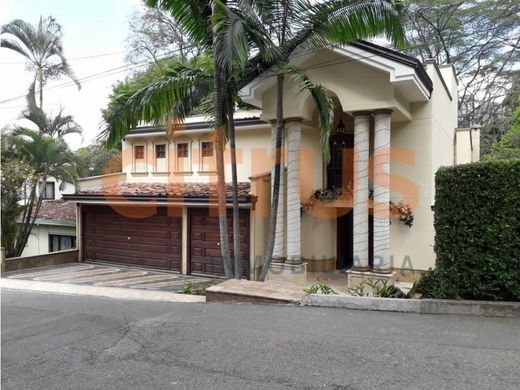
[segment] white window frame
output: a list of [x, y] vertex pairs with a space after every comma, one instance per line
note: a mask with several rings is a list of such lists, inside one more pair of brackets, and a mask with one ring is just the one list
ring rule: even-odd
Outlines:
[[[143, 173], [148, 172], [147, 155], [147, 144], [145, 143], [133, 143], [132, 146], [132, 172], [135, 173]], [[145, 170], [143, 170], [137, 171], [137, 162], [135, 156], [135, 148], [139, 146], [142, 146], [144, 152], [143, 159], [145, 167]]]
[[[153, 164], [153, 168], [155, 173], [167, 173], [169, 169], [169, 142], [167, 141], [162, 141], [158, 142], [154, 142], [153, 145], [153, 157], [154, 159]], [[158, 145], [164, 145], [165, 149], [165, 163], [166, 169], [164, 170], [159, 171], [157, 168], [156, 146], [160, 146]]]
[[[216, 154], [215, 146], [215, 142], [213, 139], [209, 138], [201, 138], [198, 142], [198, 154], [199, 158], [198, 171], [199, 174], [208, 175], [216, 174], [217, 173], [216, 168], [216, 159], [215, 152]], [[206, 142], [211, 142], [213, 145], [213, 158], [215, 161], [214, 170], [205, 170], [204, 168], [202, 152], [202, 144]]]
[[[174, 165], [175, 169], [175, 173], [180, 174], [192, 174], [193, 172], [192, 149], [192, 140], [189, 138], [179, 138], [181, 139], [176, 139], [174, 143], [174, 159], [175, 163]], [[178, 157], [178, 145], [180, 144], [188, 144], [188, 165], [187, 169], [183, 170], [179, 170]]]

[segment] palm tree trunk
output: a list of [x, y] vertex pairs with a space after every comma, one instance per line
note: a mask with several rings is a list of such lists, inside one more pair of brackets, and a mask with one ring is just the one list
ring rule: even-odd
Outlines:
[[227, 96], [227, 104], [228, 124], [230, 145], [231, 157], [232, 183], [233, 220], [233, 242], [234, 264], [234, 275], [236, 279], [241, 279], [241, 261], [240, 238], [240, 220], [238, 200], [238, 183], [237, 172], [236, 149], [236, 143], [234, 119], [234, 104], [232, 91], [228, 91]]
[[38, 195], [37, 191], [38, 187], [38, 182], [35, 183], [31, 192], [27, 209], [24, 212], [22, 223], [22, 228], [19, 232], [17, 237], [16, 242], [14, 257], [20, 257], [24, 250], [31, 232], [34, 225], [43, 201], [43, 192], [46, 186], [47, 178], [42, 181], [42, 186]]
[[280, 194], [281, 159], [282, 147], [282, 138], [284, 126], [283, 119], [283, 91], [284, 75], [277, 75], [277, 99], [276, 130], [275, 155], [275, 160], [273, 184], [273, 192], [271, 206], [269, 228], [265, 255], [262, 269], [259, 281], [265, 281], [270, 266], [272, 261], [276, 234], [277, 213]]
[[43, 70], [40, 70], [39, 73], [39, 93], [40, 109], [43, 110]]
[[[233, 273], [229, 250], [227, 226], [226, 193], [224, 154], [225, 141], [223, 124], [222, 89], [222, 73], [220, 68], [216, 61], [214, 60], [214, 94], [213, 98], [216, 134], [216, 146], [215, 150], [216, 158], [217, 180], [218, 211], [219, 217], [220, 243], [221, 253], [225, 275], [228, 279], [233, 277]], [[216, 53], [216, 46], [214, 41], [213, 43], [214, 59], [217, 58]], [[216, 34], [213, 32], [213, 39], [216, 40]]]

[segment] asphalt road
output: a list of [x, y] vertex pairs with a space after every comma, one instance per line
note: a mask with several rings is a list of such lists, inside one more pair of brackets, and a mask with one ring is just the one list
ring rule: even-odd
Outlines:
[[180, 304], [117, 300], [82, 296], [69, 296], [2, 290], [2, 389], [126, 389], [375, 389], [379, 388], [402, 389], [518, 389], [520, 382], [520, 320], [506, 319], [369, 312], [283, 306], [236, 304]]

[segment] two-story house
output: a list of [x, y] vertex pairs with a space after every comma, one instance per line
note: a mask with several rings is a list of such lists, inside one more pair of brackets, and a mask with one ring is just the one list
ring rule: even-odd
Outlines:
[[[272, 274], [303, 275], [308, 271], [329, 271], [348, 268], [351, 273], [389, 275], [396, 269], [426, 270], [434, 265], [434, 175], [438, 167], [477, 159], [478, 129], [457, 129], [457, 81], [451, 65], [439, 66], [432, 62], [423, 65], [416, 59], [367, 42], [358, 42], [347, 46], [295, 55], [292, 62], [305, 71], [311, 80], [324, 86], [335, 103], [335, 117], [330, 139], [331, 159], [327, 164], [323, 159], [316, 109], [310, 96], [296, 93], [291, 77], [286, 78], [284, 101], [285, 126], [282, 181]], [[156, 127], [142, 127], [130, 130], [123, 142], [123, 172], [84, 180], [78, 193], [65, 197], [78, 203], [78, 233], [81, 260], [166, 268], [184, 273], [221, 275], [223, 271], [220, 257], [214, 146], [210, 120], [199, 117], [189, 119], [172, 133]], [[251, 279], [257, 278], [264, 252], [268, 227], [276, 94], [274, 77], [259, 77], [241, 90], [244, 101], [257, 107], [259, 111], [239, 112], [236, 120], [241, 217], [241, 247], [246, 275]], [[389, 203], [404, 205], [413, 212], [413, 227], [391, 218]], [[227, 155], [226, 178], [230, 180], [230, 159]]]

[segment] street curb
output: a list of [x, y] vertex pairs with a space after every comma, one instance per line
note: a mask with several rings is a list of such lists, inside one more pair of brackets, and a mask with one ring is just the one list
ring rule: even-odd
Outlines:
[[199, 296], [183, 294], [165, 291], [155, 291], [113, 287], [106, 287], [86, 285], [78, 285], [62, 283], [53, 283], [37, 281], [20, 280], [0, 278], [0, 287], [13, 290], [36, 291], [38, 292], [101, 297], [131, 300], [154, 301], [184, 303], [198, 303], [207, 301], [204, 296]]
[[303, 306], [326, 307], [359, 310], [384, 311], [400, 312], [424, 314], [451, 314], [495, 317], [510, 318], [520, 318], [520, 302], [467, 301], [461, 300], [415, 299], [382, 298], [372, 297], [363, 297], [335, 295], [309, 294], [299, 303]]

